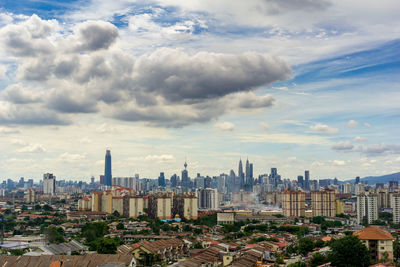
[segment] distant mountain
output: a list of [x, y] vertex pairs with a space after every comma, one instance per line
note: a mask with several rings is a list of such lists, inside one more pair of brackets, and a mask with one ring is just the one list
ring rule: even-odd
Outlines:
[[[368, 182], [369, 185], [379, 183], [387, 183], [391, 181], [400, 181], [400, 172], [397, 173], [396, 173], [380, 176], [370, 176], [362, 178], [361, 179], [362, 182]], [[354, 183], [355, 181], [355, 179], [351, 181]]]
[[[363, 182], [368, 182], [369, 185], [372, 185], [377, 183], [387, 183], [391, 181], [398, 181], [400, 185], [400, 172], [398, 172], [396, 173], [386, 175], [378, 176], [369, 176], [359, 179]], [[339, 180], [338, 182], [339, 184], [343, 184], [349, 182], [354, 184], [355, 182], [355, 177], [354, 179], [344, 180]], [[329, 180], [330, 181], [330, 185], [334, 183], [334, 179], [323, 179], [325, 180]]]

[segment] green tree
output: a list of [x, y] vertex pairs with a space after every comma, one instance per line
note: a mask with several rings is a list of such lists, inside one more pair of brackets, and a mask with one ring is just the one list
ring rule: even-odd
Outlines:
[[46, 240], [50, 243], [55, 243], [57, 244], [65, 242], [63, 235], [61, 232], [63, 232], [62, 228], [61, 231], [59, 230], [54, 226], [50, 226], [45, 230], [45, 234]]
[[315, 247], [320, 248], [325, 246], [325, 242], [323, 240], [319, 239], [320, 240], [316, 240], [315, 243]]
[[393, 244], [393, 252], [394, 258], [397, 262], [398, 259], [400, 259], [400, 242], [397, 240], [395, 240]]
[[124, 230], [124, 224], [120, 222], [116, 225], [116, 229], [119, 230]]
[[118, 217], [120, 217], [120, 213], [116, 210], [113, 212], [113, 216]]
[[331, 262], [333, 266], [339, 267], [358, 266], [362, 267], [370, 265], [370, 254], [366, 246], [355, 236], [346, 236], [331, 243], [331, 251], [328, 256], [329, 261]]
[[16, 250], [11, 250], [11, 255], [16, 256], [22, 256], [24, 253], [24, 251], [20, 249], [14, 249]]
[[288, 267], [305, 267], [308, 265], [304, 262], [302, 261], [298, 261], [294, 263], [288, 265]]
[[46, 203], [43, 207], [43, 210], [48, 211], [53, 211], [53, 208], [47, 204]]
[[327, 263], [328, 261], [327, 257], [323, 255], [320, 253], [314, 253], [309, 262], [309, 265], [312, 267], [316, 267], [323, 264]]
[[82, 235], [86, 240], [89, 243], [97, 239], [97, 238], [101, 238], [105, 235], [109, 233], [109, 228], [107, 223], [105, 222], [96, 222], [92, 223], [88, 223], [82, 227]]
[[115, 254], [117, 250], [118, 243], [116, 240], [106, 237], [108, 238], [100, 238], [97, 242], [97, 253], [102, 254]]
[[298, 251], [300, 255], [306, 256], [314, 247], [314, 243], [312, 239], [310, 238], [303, 238], [299, 240], [298, 247]]

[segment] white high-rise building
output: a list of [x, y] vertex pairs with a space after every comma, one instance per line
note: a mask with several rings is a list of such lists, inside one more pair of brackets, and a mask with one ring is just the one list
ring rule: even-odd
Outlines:
[[54, 195], [56, 190], [55, 189], [55, 182], [56, 178], [53, 174], [49, 173], [47, 173], [43, 175], [43, 193], [45, 194]]
[[352, 194], [353, 192], [353, 184], [349, 183], [345, 183], [343, 186], [343, 193], [346, 194]]
[[365, 218], [369, 224], [378, 219], [378, 198], [376, 194], [372, 194], [367, 192], [368, 193], [362, 193], [358, 195], [357, 196], [357, 220], [358, 224], [361, 224]]
[[391, 205], [393, 212], [393, 223], [397, 224], [400, 223], [400, 194], [393, 194], [391, 197]]

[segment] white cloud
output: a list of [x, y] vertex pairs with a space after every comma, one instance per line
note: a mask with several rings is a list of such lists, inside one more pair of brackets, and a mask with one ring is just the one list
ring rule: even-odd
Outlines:
[[33, 145], [28, 145], [21, 148], [16, 151], [19, 153], [42, 153], [46, 151], [42, 145], [40, 144], [31, 144]]
[[270, 126], [267, 122], [260, 122], [260, 127], [264, 130], [269, 130]]
[[364, 137], [357, 136], [353, 139], [355, 143], [356, 142], [364, 142], [368, 141], [368, 138]]
[[7, 69], [6, 66], [5, 66], [1, 64], [0, 65], [0, 80], [5, 79], [6, 77], [6, 73]]
[[[0, 134], [11, 134], [20, 133], [20, 131], [19, 130], [14, 128], [0, 127]], [[0, 110], [1, 112], [1, 108]]]
[[142, 157], [133, 157], [128, 159], [128, 161], [138, 161], [151, 162], [162, 163], [175, 162], [176, 160], [176, 159], [173, 155], [169, 154], [164, 154], [160, 155], [149, 155]]
[[354, 128], [358, 126], [358, 122], [357, 122], [354, 120], [350, 120], [347, 125], [350, 127]]
[[214, 125], [214, 129], [215, 128], [221, 131], [233, 131], [235, 129], [235, 125], [233, 123], [229, 122], [220, 122], [222, 123], [217, 123]]
[[364, 125], [365, 127], [370, 128], [371, 126], [371, 124], [369, 123], [364, 123]]
[[341, 160], [333, 160], [332, 163], [334, 166], [342, 166], [346, 165], [346, 162]]
[[59, 159], [63, 161], [70, 162], [74, 162], [84, 160], [86, 156], [85, 155], [69, 153], [70, 152], [65, 152], [59, 156]]
[[11, 144], [21, 146], [26, 146], [28, 143], [21, 139], [12, 139], [11, 142]]
[[328, 140], [323, 137], [297, 134], [281, 133], [255, 134], [249, 133], [244, 135], [240, 135], [239, 138], [242, 142], [257, 143], [275, 143], [290, 144], [309, 145], [311, 144], [326, 145], [330, 143]]
[[340, 141], [336, 143], [332, 146], [333, 151], [334, 150], [341, 151], [348, 151], [353, 149], [354, 147], [354, 145], [349, 141]]
[[321, 133], [334, 134], [338, 132], [338, 129], [336, 128], [329, 127], [329, 126], [324, 124], [318, 123], [309, 127], [312, 131]]

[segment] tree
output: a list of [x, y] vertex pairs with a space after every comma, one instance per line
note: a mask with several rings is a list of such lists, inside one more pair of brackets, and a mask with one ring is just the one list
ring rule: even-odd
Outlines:
[[[63, 235], [60, 232], [55, 226], [50, 226], [45, 230], [45, 234], [46, 240], [50, 243], [55, 243], [57, 244], [65, 242]], [[62, 232], [64, 231], [61, 228]]]
[[99, 239], [97, 248], [97, 252], [100, 254], [115, 254], [117, 250], [118, 243], [116, 240], [106, 237], [108, 238], [103, 238]]
[[46, 203], [43, 207], [43, 210], [48, 211], [53, 211], [53, 208], [47, 204]]
[[11, 250], [11, 255], [16, 256], [22, 256], [24, 253], [24, 251], [20, 249], [14, 249], [16, 250]]
[[113, 216], [118, 217], [120, 217], [120, 213], [116, 210], [113, 212]]
[[314, 243], [312, 239], [310, 238], [303, 238], [299, 240], [298, 246], [298, 250], [301, 255], [306, 256], [314, 247]]
[[331, 247], [331, 251], [328, 256], [329, 261], [331, 262], [333, 266], [340, 267], [355, 266], [359, 266], [361, 267], [370, 265], [370, 254], [366, 246], [355, 236], [346, 236], [332, 242]]
[[116, 229], [119, 230], [124, 230], [124, 224], [120, 222], [116, 225]]
[[93, 241], [98, 238], [101, 238], [109, 232], [108, 228], [108, 224], [105, 222], [95, 222], [93, 223], [88, 223], [82, 227], [82, 235], [86, 240], [89, 243]]
[[394, 258], [397, 262], [398, 259], [400, 259], [400, 242], [397, 240], [395, 240], [393, 244], [393, 252]]
[[311, 258], [309, 262], [309, 265], [312, 267], [316, 267], [323, 264], [327, 263], [328, 261], [327, 257], [323, 255], [320, 253], [315, 253]]
[[320, 248], [325, 246], [325, 242], [323, 240], [319, 239], [315, 241], [315, 247]]
[[308, 265], [304, 262], [302, 261], [298, 261], [294, 263], [288, 265], [288, 267], [305, 267]]

